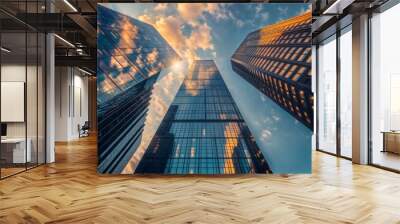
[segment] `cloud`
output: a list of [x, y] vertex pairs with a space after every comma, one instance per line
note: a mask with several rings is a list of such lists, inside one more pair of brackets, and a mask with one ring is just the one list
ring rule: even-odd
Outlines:
[[217, 13], [220, 9], [219, 5], [218, 4], [208, 3], [207, 4], [207, 11], [212, 14], [213, 14]]
[[236, 19], [236, 25], [239, 27], [243, 27], [245, 24], [245, 22], [239, 19]]
[[[214, 49], [214, 47], [211, 38], [211, 29], [205, 22], [204, 24], [198, 25], [194, 27], [192, 32], [190, 36], [187, 40], [187, 44], [189, 48], [206, 50], [210, 50]], [[195, 48], [191, 47], [193, 46], [197, 46]]]
[[207, 7], [208, 13], [212, 15], [215, 19], [220, 20], [228, 19], [229, 18], [228, 13], [226, 9], [226, 8], [228, 5], [229, 4], [218, 3], [220, 4], [211, 3], [207, 3]]
[[[211, 51], [209, 55], [213, 55], [214, 46], [211, 33], [212, 33], [212, 29], [202, 18], [204, 17], [204, 13], [208, 13], [214, 15], [220, 14], [220, 8], [218, 4], [195, 3], [191, 4], [181, 3], [183, 4], [176, 4], [176, 8], [175, 13], [167, 15], [164, 8], [163, 13], [159, 11], [152, 14], [145, 13], [139, 16], [138, 19], [154, 26], [157, 30], [166, 40], [171, 46], [182, 58], [187, 59], [189, 62], [200, 58], [198, 57], [197, 50]], [[191, 29], [190, 34], [185, 34], [182, 28], [189, 25]], [[162, 8], [163, 6], [156, 5], [156, 7]]]
[[206, 13], [212, 16], [218, 20], [225, 19], [229, 18], [227, 11], [225, 10], [227, 5], [226, 4], [212, 3], [181, 3], [177, 4], [177, 10], [180, 16], [191, 24], [199, 22], [197, 20], [201, 17]]
[[182, 4], [177, 4], [177, 10], [180, 16], [188, 22], [196, 22], [197, 18], [208, 8], [204, 8], [206, 7], [206, 4], [202, 3], [180, 3]]
[[263, 129], [261, 132], [260, 140], [261, 139], [263, 141], [267, 141], [272, 135], [271, 131], [267, 130], [268, 129]]
[[262, 4], [257, 4], [255, 8], [255, 13], [257, 14], [261, 12], [262, 8]]
[[265, 96], [261, 93], [259, 95], [261, 100], [264, 102], [266, 101], [266, 100]]
[[161, 3], [157, 4], [154, 8], [155, 11], [165, 11], [167, 9], [168, 5], [167, 3]]
[[[136, 36], [139, 32], [137, 27], [131, 23], [127, 18], [123, 17], [119, 22], [118, 26], [121, 27], [120, 37], [117, 44], [117, 48], [113, 49], [114, 52], [113, 55], [119, 55], [119, 48], [126, 48], [127, 46], [133, 48], [137, 46], [135, 40]], [[118, 76], [113, 78], [113, 81], [117, 83], [120, 86], [124, 86], [132, 80], [131, 72], [132, 74], [132, 68], [128, 71], [119, 72]], [[128, 62], [124, 58], [120, 56], [115, 56], [110, 58], [109, 64], [107, 66], [111, 68], [116, 68], [120, 69], [127, 66]], [[110, 92], [110, 85], [105, 85], [103, 88], [105, 92]]]
[[285, 16], [288, 14], [288, 7], [278, 7], [277, 9], [279, 13]]
[[180, 51], [178, 50], [182, 49], [181, 45], [185, 42], [185, 38], [182, 33], [181, 30], [181, 26], [182, 26], [184, 22], [178, 17], [174, 16], [170, 15], [172, 16], [165, 17], [161, 17], [156, 21], [154, 25], [155, 27], [158, 31], [167, 41], [174, 49]]
[[280, 119], [280, 117], [275, 115], [272, 115], [272, 117], [275, 121], [279, 121]]
[[269, 13], [265, 12], [260, 14], [262, 20], [267, 20], [269, 17]]
[[156, 48], [152, 48], [154, 49], [148, 54], [146, 58], [148, 63], [153, 64], [156, 62], [157, 62], [159, 52], [158, 51]]
[[311, 12], [312, 8], [312, 4], [308, 4], [308, 6], [306, 8], [300, 9], [300, 11], [296, 14], [301, 15], [307, 12]]
[[150, 24], [154, 24], [154, 18], [153, 18], [146, 14], [142, 14], [144, 15], [141, 15], [137, 18], [140, 20], [146, 23]]

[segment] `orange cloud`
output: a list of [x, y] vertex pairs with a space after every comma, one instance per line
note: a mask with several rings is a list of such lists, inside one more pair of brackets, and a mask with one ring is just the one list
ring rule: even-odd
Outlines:
[[137, 18], [140, 20], [146, 23], [153, 25], [154, 23], [153, 19], [148, 15], [146, 14], [142, 15], [141, 15]]
[[154, 49], [148, 54], [146, 58], [148, 63], [152, 64], [156, 62], [158, 58], [158, 50], [156, 48], [152, 48]]
[[178, 51], [182, 49], [182, 45], [185, 41], [184, 37], [181, 31], [181, 26], [183, 25], [183, 21], [179, 18], [175, 16], [169, 16], [167, 17], [162, 17], [158, 19], [155, 23], [155, 27], [158, 31], [167, 41], [174, 49]]
[[180, 3], [182, 4], [177, 4], [177, 10], [181, 17], [189, 22], [191, 22], [195, 20], [200, 16], [201, 16], [204, 11], [207, 10], [206, 5], [207, 4], [201, 3]]
[[[121, 28], [120, 37], [118, 41], [118, 45], [113, 51], [113, 55], [120, 55], [119, 48], [134, 48], [136, 45], [134, 41], [138, 32], [138, 28], [131, 23], [127, 18], [123, 17], [124, 18], [119, 21], [118, 26]], [[109, 67], [115, 67], [119, 69], [123, 67], [129, 66], [129, 64], [123, 56], [112, 56], [109, 63]], [[127, 83], [132, 80], [131, 70], [125, 73], [121, 71], [116, 78], [112, 78], [114, 82], [121, 86], [123, 86]], [[115, 88], [107, 84], [106, 89], [102, 88], [109, 93], [110, 88]]]
[[167, 3], [161, 3], [157, 4], [154, 8], [155, 11], [163, 11], [167, 9], [168, 5]]
[[215, 17], [219, 19], [223, 18], [227, 18], [227, 15], [225, 15], [224, 10], [219, 6], [222, 4], [210, 3], [180, 3], [178, 4], [177, 5], [177, 10], [181, 17], [186, 20], [190, 23], [197, 23], [197, 19], [205, 13], [208, 13], [215, 16]]
[[190, 37], [187, 40], [187, 44], [191, 49], [191, 46], [195, 46], [196, 48], [206, 50], [210, 50], [214, 49], [214, 48], [211, 37], [211, 28], [210, 28], [206, 23], [195, 26], [195, 28], [192, 32]]
[[110, 94], [115, 91], [116, 87], [115, 86], [110, 80], [106, 78], [105, 80], [101, 82], [99, 87], [102, 91], [103, 92]]
[[161, 17], [155, 22], [154, 26], [158, 31], [166, 40], [177, 53], [183, 58], [190, 62], [199, 58], [195, 51], [198, 49], [214, 49], [211, 39], [211, 29], [206, 25], [201, 25], [194, 27], [191, 36], [187, 37], [182, 33], [181, 28], [185, 22], [181, 17], [171, 15], [167, 17]]
[[207, 3], [207, 11], [211, 14], [213, 14], [219, 11], [220, 9], [219, 4]]
[[[196, 52], [198, 49], [207, 50], [214, 50], [214, 47], [211, 34], [212, 30], [207, 23], [200, 23], [199, 20], [202, 15], [206, 12], [219, 18], [224, 17], [221, 8], [219, 4], [205, 3], [181, 3], [176, 5], [176, 13], [172, 15], [165, 15], [165, 11], [168, 6], [164, 4], [162, 5], [159, 4], [154, 8], [163, 9], [162, 12], [157, 12], [156, 15], [148, 14], [144, 14], [138, 17], [139, 20], [153, 25], [179, 55], [190, 63], [191, 62], [199, 58]], [[181, 29], [184, 24], [191, 24], [192, 31], [189, 37], [184, 35]], [[211, 55], [215, 56], [215, 52], [211, 52]]]
[[130, 22], [128, 18], [122, 17], [124, 18], [120, 21], [119, 25], [121, 28], [120, 37], [118, 45], [119, 45], [118, 48], [124, 48], [128, 47], [124, 45], [132, 46], [133, 48], [135, 47], [135, 43], [134, 41], [138, 33], [138, 28]]

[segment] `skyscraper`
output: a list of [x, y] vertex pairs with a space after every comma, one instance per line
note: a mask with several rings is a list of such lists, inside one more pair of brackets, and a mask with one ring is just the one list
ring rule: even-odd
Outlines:
[[196, 174], [230, 174], [253, 173], [270, 173], [268, 164], [252, 136], [224, 82], [213, 60], [200, 60], [194, 62], [166, 114], [137, 168], [136, 173]]
[[231, 61], [233, 70], [288, 112], [298, 120], [311, 129], [313, 128], [313, 95], [311, 89], [311, 12], [307, 13], [270, 25], [264, 27], [247, 35], [247, 36], [232, 56]]
[[97, 99], [98, 103], [98, 172], [103, 173], [120, 173], [140, 143], [143, 128], [153, 86], [156, 81], [161, 70], [179, 59], [178, 55], [152, 26], [99, 5], [98, 10], [98, 69], [97, 73], [98, 91]]

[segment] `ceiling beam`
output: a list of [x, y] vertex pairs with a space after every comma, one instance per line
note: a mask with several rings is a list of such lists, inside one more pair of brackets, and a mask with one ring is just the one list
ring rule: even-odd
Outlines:
[[85, 33], [86, 39], [85, 41], [91, 46], [96, 46], [97, 31], [96, 28], [91, 25], [86, 18], [79, 14], [68, 14], [68, 17], [72, 20], [79, 26], [80, 26]]
[[58, 66], [69, 66], [86, 67], [91, 69], [95, 71], [96, 69], [97, 61], [95, 57], [87, 56], [55, 56], [55, 65]]

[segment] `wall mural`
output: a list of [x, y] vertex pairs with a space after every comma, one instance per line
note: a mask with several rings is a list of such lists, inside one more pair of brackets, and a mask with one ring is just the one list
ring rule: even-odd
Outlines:
[[261, 4], [185, 3], [105, 3], [98, 5], [98, 65], [97, 69], [98, 137], [98, 172], [102, 174], [200, 174], [217, 175], [228, 174], [311, 173], [311, 140], [313, 125], [313, 96], [311, 89], [311, 4]]

